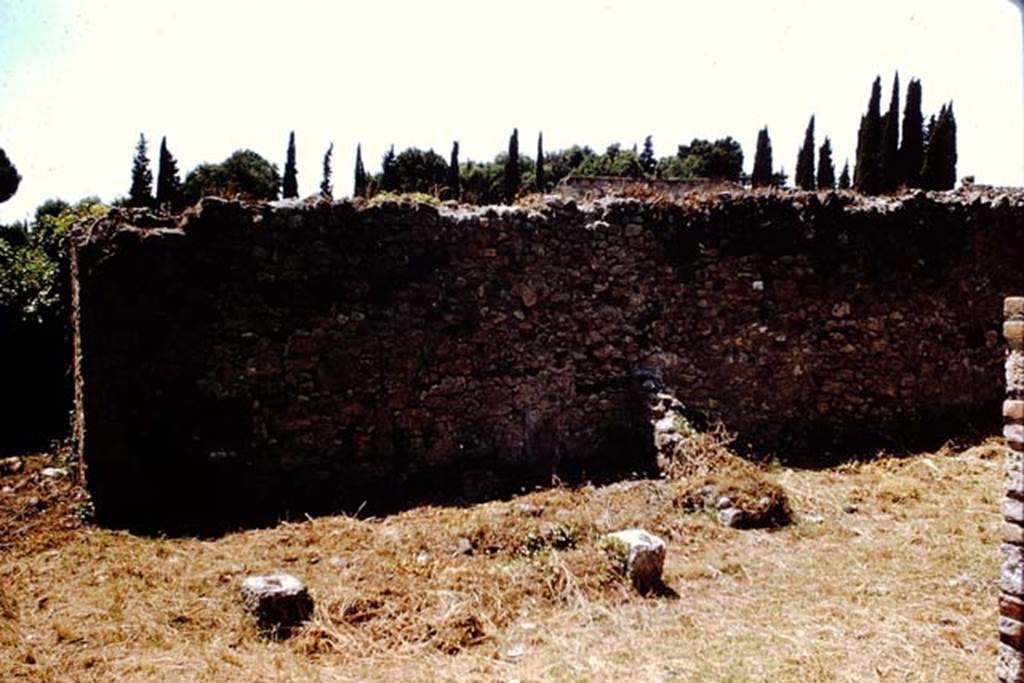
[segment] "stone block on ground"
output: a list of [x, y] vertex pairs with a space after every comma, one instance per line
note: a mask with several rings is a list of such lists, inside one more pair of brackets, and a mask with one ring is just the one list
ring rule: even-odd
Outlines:
[[666, 545], [662, 539], [642, 529], [628, 529], [608, 534], [604, 538], [606, 546], [610, 551], [619, 569], [639, 591], [645, 593], [662, 586], [662, 573], [666, 551]]
[[243, 582], [241, 588], [242, 601], [246, 609], [254, 616], [261, 631], [273, 637], [287, 637], [299, 626], [312, 616], [314, 604], [306, 586], [298, 579], [288, 574], [280, 573], [275, 574], [247, 577]]

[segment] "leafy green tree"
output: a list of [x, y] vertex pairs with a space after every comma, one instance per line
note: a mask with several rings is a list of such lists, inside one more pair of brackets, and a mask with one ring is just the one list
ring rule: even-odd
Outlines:
[[587, 146], [575, 145], [567, 149], [545, 153], [545, 176], [549, 187], [553, 187], [566, 177], [575, 172], [591, 157], [595, 156], [594, 150]]
[[323, 157], [322, 168], [322, 179], [320, 185], [320, 193], [322, 197], [333, 200], [332, 169], [333, 142], [331, 142]]
[[925, 151], [925, 157], [922, 173], [922, 184], [925, 189], [934, 190], [948, 190], [954, 188], [956, 181], [957, 149], [956, 134], [956, 125], [952, 104], [942, 106], [938, 117], [934, 119], [934, 125], [930, 125]]
[[461, 193], [460, 178], [459, 142], [453, 141], [448, 167], [447, 182], [447, 189], [449, 198], [459, 201]]
[[830, 140], [827, 135], [819, 150], [817, 174], [816, 180], [818, 189], [834, 189], [836, 184], [835, 179], [835, 170], [832, 155], [832, 148]]
[[295, 139], [294, 131], [292, 131], [289, 136], [283, 180], [283, 198], [294, 198], [298, 196]]
[[46, 200], [36, 208], [34, 220], [34, 224], [39, 225], [48, 217], [58, 217], [72, 209], [71, 204], [64, 200], [59, 198], [52, 198]]
[[635, 150], [623, 150], [620, 145], [616, 143], [609, 146], [603, 155], [591, 155], [585, 158], [576, 169], [579, 175], [633, 178], [638, 179], [643, 177], [644, 173], [637, 154]]
[[504, 175], [504, 199], [506, 204], [512, 204], [515, 200], [519, 190], [520, 184], [519, 154], [518, 141], [518, 130], [514, 129], [510, 137], [509, 142]]
[[219, 164], [200, 164], [186, 178], [184, 191], [186, 200], [193, 203], [206, 196], [214, 196], [261, 200], [272, 200], [277, 198], [281, 184], [281, 178], [277, 167], [255, 152], [247, 149], [236, 151], [223, 162]]
[[815, 190], [815, 170], [814, 165], [815, 143], [815, 117], [812, 115], [805, 132], [805, 137], [802, 145], [799, 150], [795, 174], [795, 182], [798, 188], [805, 190]]
[[688, 145], [680, 145], [676, 155], [659, 160], [657, 172], [660, 177], [682, 179], [711, 179], [738, 182], [742, 174], [743, 154], [740, 144], [729, 136], [712, 142], [696, 138]]
[[851, 179], [848, 159], [846, 160], [838, 181], [838, 188], [846, 190], [851, 188]]
[[[396, 165], [396, 156], [393, 144], [382, 158], [382, 167], [381, 178], [379, 186], [383, 191], [390, 192], [394, 192], [399, 190], [399, 180]], [[366, 176], [365, 172], [362, 168], [362, 163], [359, 149], [357, 148], [357, 166], [356, 168], [357, 180], [361, 174], [363, 178], [363, 187], [365, 193], [365, 180]]]
[[21, 178], [16, 168], [7, 156], [4, 150], [0, 147], [0, 203], [6, 202], [15, 194], [20, 184]]
[[156, 189], [156, 203], [158, 207], [167, 207], [173, 210], [180, 208], [183, 202], [183, 188], [180, 178], [176, 160], [168, 150], [166, 137], [162, 137], [158, 163], [158, 171]]
[[535, 188], [537, 192], [542, 193], [546, 192], [544, 165], [543, 132], [538, 133], [537, 154], [535, 164]]
[[134, 207], [147, 207], [152, 205], [153, 201], [152, 187], [153, 183], [153, 177], [147, 152], [147, 142], [144, 135], [140, 133], [133, 162], [132, 179], [128, 200], [128, 205]]
[[891, 192], [897, 189], [902, 179], [900, 174], [899, 157], [899, 77], [897, 72], [894, 78], [889, 109], [882, 119], [882, 138], [881, 161], [882, 189], [887, 192]]
[[883, 189], [882, 158], [882, 133], [880, 107], [881, 81], [878, 76], [873, 84], [867, 112], [862, 118], [858, 136], [854, 185], [857, 190], [866, 194], [877, 194]]
[[[357, 144], [354, 174], [354, 185], [353, 196], [358, 197], [364, 197], [368, 196], [367, 176], [361, 156], [361, 144]], [[394, 172], [394, 147], [392, 145], [382, 159], [383, 178], [384, 190], [393, 190], [395, 181]]]
[[653, 177], [657, 169], [657, 160], [655, 154], [651, 135], [646, 135], [644, 142], [643, 149], [639, 156], [638, 160], [643, 173], [649, 177]]
[[902, 139], [899, 152], [900, 180], [906, 187], [917, 188], [921, 187], [921, 172], [924, 162], [924, 121], [922, 113], [922, 88], [919, 80], [913, 79], [908, 83], [902, 126]]
[[422, 150], [414, 147], [404, 150], [395, 157], [394, 169], [397, 180], [397, 185], [393, 191], [405, 193], [419, 192], [439, 196], [442, 189], [447, 186], [448, 176], [448, 163], [439, 155], [432, 150]]
[[773, 164], [771, 143], [767, 126], [766, 126], [759, 131], [757, 141], [753, 166], [751, 176], [751, 183], [754, 188], [763, 187], [772, 185]]
[[492, 162], [477, 162], [470, 160], [461, 166], [460, 173], [460, 183], [463, 201], [479, 205], [503, 203], [505, 196], [505, 155], [501, 154]]

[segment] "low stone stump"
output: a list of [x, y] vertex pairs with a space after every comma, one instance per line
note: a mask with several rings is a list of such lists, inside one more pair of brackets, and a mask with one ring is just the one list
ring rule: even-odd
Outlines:
[[662, 574], [666, 550], [666, 545], [662, 539], [642, 529], [628, 529], [604, 535], [603, 543], [617, 565], [617, 569], [627, 577], [639, 592], [647, 593], [662, 586]]
[[261, 632], [273, 638], [285, 638], [291, 635], [294, 630], [311, 617], [314, 605], [313, 601], [305, 585], [298, 579], [288, 574], [280, 573], [267, 575], [246, 577], [241, 586], [241, 598], [246, 610], [253, 615]]

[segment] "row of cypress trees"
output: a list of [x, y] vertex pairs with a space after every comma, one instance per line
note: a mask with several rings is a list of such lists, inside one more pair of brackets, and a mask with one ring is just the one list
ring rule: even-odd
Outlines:
[[[866, 195], [892, 192], [902, 187], [940, 190], [953, 189], [956, 179], [956, 124], [952, 103], [946, 104], [925, 125], [921, 111], [922, 93], [920, 80], [909, 81], [901, 127], [899, 119], [899, 77], [896, 73], [887, 113], [881, 114], [881, 78], [875, 78], [866, 113], [862, 116], [859, 131], [853, 187]], [[132, 180], [128, 203], [133, 206], [166, 206], [177, 208], [183, 204], [183, 188], [175, 159], [168, 149], [166, 136], [161, 142], [155, 198], [152, 191], [153, 175], [149, 168], [146, 138], [140, 134], [133, 163]], [[849, 161], [845, 163], [837, 181], [830, 138], [826, 137], [820, 147], [815, 147], [815, 118], [812, 114], [797, 156], [794, 183], [799, 189], [807, 190], [851, 187]], [[786, 174], [773, 169], [772, 149], [768, 130], [765, 126], [758, 133], [751, 183], [755, 187], [780, 186], [786, 183]], [[446, 169], [423, 169], [425, 184], [430, 187], [444, 187], [448, 198], [460, 197], [459, 144], [456, 140]], [[503, 175], [504, 200], [510, 204], [520, 192], [520, 169], [518, 130], [514, 129], [509, 140]], [[289, 135], [281, 194], [286, 198], [298, 197], [295, 136], [293, 130]], [[379, 190], [397, 192], [396, 155], [393, 146], [384, 154]], [[362, 159], [361, 145], [357, 145], [354, 178], [354, 196], [365, 197], [371, 189]], [[324, 156], [320, 193], [332, 197], [332, 162], [333, 146], [332, 142]], [[545, 185], [543, 137], [540, 133], [537, 143], [535, 177], [536, 188], [542, 191]], [[639, 158], [642, 166], [653, 165], [653, 148], [649, 135]]]
[[922, 111], [922, 88], [919, 80], [912, 78], [908, 85], [901, 127], [899, 117], [900, 100], [899, 75], [895, 74], [888, 109], [885, 114], [881, 114], [881, 78], [876, 78], [873, 84], [867, 112], [863, 115], [858, 133], [857, 160], [854, 187], [867, 195], [892, 192], [902, 187], [935, 190], [947, 190], [955, 187], [957, 158], [956, 125], [952, 102], [943, 105], [937, 115], [932, 115], [925, 126]]
[[[798, 153], [794, 182], [798, 188], [806, 190], [823, 189], [833, 189], [837, 187], [831, 140], [827, 136], [817, 152], [817, 173], [815, 169], [815, 118], [812, 114], [804, 139]], [[750, 179], [753, 187], [784, 186], [787, 177], [784, 171], [774, 172], [772, 148], [767, 126], [759, 131], [757, 140], [753, 167]], [[848, 161], [844, 166], [838, 180], [838, 189], [848, 189], [851, 185]]]
[[[902, 123], [900, 119], [900, 96], [899, 75], [895, 75], [887, 113], [881, 114], [881, 77], [874, 81], [867, 111], [861, 119], [852, 187], [865, 194], [891, 193], [901, 188], [920, 188], [934, 190], [951, 190], [955, 186], [957, 157], [956, 124], [952, 103], [946, 104], [925, 125], [922, 113], [922, 88], [919, 80], [913, 78], [908, 85]], [[817, 170], [815, 170], [815, 118], [812, 114], [798, 153], [794, 182], [797, 187], [804, 190], [851, 188], [849, 162], [845, 163], [837, 184], [830, 140], [827, 136], [817, 152]], [[767, 126], [759, 132], [751, 181], [753, 186], [760, 187], [784, 184], [785, 176], [772, 171], [772, 151]]]

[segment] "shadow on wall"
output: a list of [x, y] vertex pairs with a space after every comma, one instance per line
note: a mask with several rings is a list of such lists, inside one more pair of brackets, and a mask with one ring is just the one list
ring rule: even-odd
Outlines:
[[[94, 497], [98, 523], [139, 533], [208, 536], [323, 514], [385, 515], [422, 505], [470, 505], [490, 500], [505, 499], [532, 490], [559, 485], [605, 484], [626, 479], [658, 476], [649, 405], [640, 391], [614, 410], [618, 418], [595, 430], [591, 450], [570, 452], [560, 442], [553, 426], [540, 424], [533, 434], [531, 448], [515, 463], [487, 449], [459, 450], [430, 465], [418, 453], [382, 454], [378, 467], [352, 468], [350, 454], [335, 450], [314, 463], [308, 456], [288, 463], [287, 454], [270, 450], [256, 455], [265, 461], [254, 461], [241, 442], [254, 426], [242, 406], [231, 401], [215, 403], [171, 397], [171, 406], [194, 405], [191, 413], [168, 411], [163, 434], [186, 424], [212, 425], [212, 430], [199, 435], [176, 429], [186, 438], [152, 441], [145, 458], [135, 458], [114, 468], [102, 461], [89, 466], [88, 483]], [[200, 456], [189, 442], [199, 438], [211, 450]], [[137, 482], [159, 482], [159, 486], [139, 487]]]

